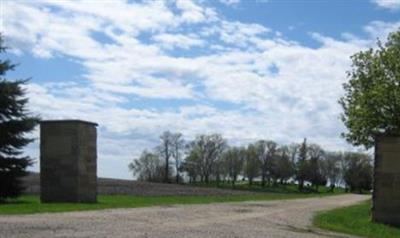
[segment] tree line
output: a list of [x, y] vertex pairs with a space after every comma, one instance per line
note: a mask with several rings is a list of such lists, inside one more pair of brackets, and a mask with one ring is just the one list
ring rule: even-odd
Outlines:
[[261, 187], [289, 184], [297, 184], [299, 190], [310, 189], [317, 191], [320, 186], [329, 186], [332, 192], [336, 186], [344, 186], [352, 192], [360, 192], [371, 189], [373, 168], [371, 158], [368, 154], [355, 152], [333, 152], [324, 150], [319, 144], [308, 143], [306, 139], [301, 143], [293, 143], [289, 145], [281, 145], [271, 140], [260, 140], [245, 146], [229, 146], [226, 139], [219, 134], [210, 134], [198, 135], [193, 141], [185, 141], [181, 133], [174, 133], [167, 131], [160, 136], [160, 143], [152, 150], [144, 150], [139, 157], [129, 164], [129, 169], [136, 175], [138, 180], [155, 182], [196, 183], [215, 184], [229, 183], [234, 187], [238, 180], [247, 182], [250, 187], [258, 180]]

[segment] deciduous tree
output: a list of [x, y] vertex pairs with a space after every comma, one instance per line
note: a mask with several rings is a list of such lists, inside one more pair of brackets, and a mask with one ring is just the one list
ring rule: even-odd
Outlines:
[[163, 164], [159, 157], [157, 155], [146, 150], [144, 150], [141, 154], [139, 158], [132, 161], [128, 166], [130, 171], [132, 171], [132, 172], [135, 177], [136, 175], [138, 180], [142, 181], [161, 182], [164, 178], [164, 172]]
[[304, 186], [304, 181], [306, 180], [307, 176], [307, 170], [306, 172], [307, 166], [307, 160], [308, 154], [307, 150], [308, 150], [306, 137], [303, 142], [300, 146], [299, 149], [299, 153], [298, 160], [296, 164], [296, 176], [298, 183], [298, 187], [299, 191], [303, 190]]
[[199, 164], [201, 171], [200, 171], [204, 179], [204, 183], [209, 183], [211, 174], [215, 171], [214, 165], [216, 164], [216, 160], [220, 158], [221, 154], [226, 147], [226, 140], [219, 134], [212, 134], [210, 135], [201, 135], [197, 136], [195, 140], [191, 144], [191, 150], [193, 150], [193, 153], [197, 153], [196, 157], [199, 159]]
[[177, 183], [179, 183], [180, 175], [179, 171], [181, 170], [181, 160], [184, 148], [185, 148], [185, 142], [183, 138], [181, 133], [175, 133], [173, 134], [172, 143], [172, 156], [174, 157], [175, 161], [176, 182]]
[[341, 174], [341, 163], [343, 155], [343, 153], [339, 152], [327, 152], [325, 156], [325, 167], [326, 175], [329, 181], [330, 187], [330, 191], [333, 192], [335, 187], [339, 183]]
[[266, 183], [267, 179], [269, 184], [270, 182], [270, 177], [272, 166], [272, 160], [275, 155], [276, 155], [277, 147], [277, 143], [273, 141], [267, 141], [261, 140], [257, 142], [256, 142], [255, 146], [257, 151], [258, 157], [260, 161], [261, 167], [261, 186], [264, 187]]
[[371, 164], [371, 158], [366, 154], [349, 152], [345, 154], [345, 160], [346, 162], [344, 174], [344, 179], [346, 183], [349, 187], [351, 192], [357, 192], [362, 193], [363, 190], [369, 190], [372, 188], [373, 168]]
[[323, 149], [318, 145], [316, 144], [312, 144], [308, 146], [308, 151], [310, 159], [308, 161], [306, 177], [309, 182], [311, 182], [317, 191], [320, 185], [326, 185], [327, 180], [324, 171], [324, 164], [323, 159], [324, 153]]
[[169, 131], [164, 131], [160, 137], [160, 144], [157, 148], [160, 154], [164, 159], [165, 163], [164, 162], [165, 169], [164, 176], [164, 182], [169, 183], [169, 179], [168, 175], [170, 174], [169, 168], [170, 170], [170, 165], [169, 163], [170, 159], [173, 155], [174, 134]]
[[294, 175], [294, 164], [290, 158], [289, 153], [286, 146], [278, 149], [276, 154], [272, 159], [271, 163], [272, 165], [271, 173], [273, 178], [276, 183], [278, 179], [282, 185], [283, 184], [290, 178]]
[[254, 144], [250, 144], [246, 150], [245, 162], [244, 167], [244, 173], [246, 177], [247, 177], [249, 182], [249, 186], [252, 186], [254, 178], [258, 176], [259, 176], [261, 163], [260, 162], [259, 157], [256, 146]]
[[223, 156], [224, 164], [227, 170], [230, 179], [232, 184], [232, 186], [234, 186], [238, 176], [241, 172], [243, 168], [243, 166], [245, 155], [245, 151], [243, 148], [233, 147], [231, 148], [230, 148], [225, 152]]
[[352, 67], [348, 74], [349, 82], [344, 84], [345, 95], [339, 101], [343, 108], [342, 120], [348, 129], [348, 132], [343, 134], [347, 140], [355, 145], [363, 145], [367, 148], [374, 146], [374, 136], [383, 133], [400, 135], [400, 34], [400, 28], [396, 31], [389, 35], [386, 44], [379, 41], [377, 49], [371, 49], [360, 52], [352, 56]]

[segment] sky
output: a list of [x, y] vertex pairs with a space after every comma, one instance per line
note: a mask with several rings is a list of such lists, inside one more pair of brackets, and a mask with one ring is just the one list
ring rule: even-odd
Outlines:
[[[0, 5], [0, 29], [10, 50], [3, 56], [18, 64], [16, 70], [7, 74], [8, 79], [30, 79], [27, 89], [30, 110], [44, 119], [81, 119], [98, 123], [98, 177], [133, 178], [127, 166], [144, 149], [156, 146], [163, 131], [181, 132], [187, 140], [193, 140], [197, 134], [220, 133], [233, 145], [243, 145], [261, 139], [274, 140], [281, 144], [301, 142], [306, 136], [310, 142], [321, 144], [326, 150], [355, 150], [339, 135], [346, 130], [340, 119], [341, 110], [338, 100], [343, 94], [342, 84], [346, 82], [346, 71], [351, 69], [350, 55], [375, 46], [378, 38], [384, 41], [389, 32], [400, 28], [400, 0], [325, 0], [198, 0], [137, 1], [97, 0], [80, 1], [48, 0], [25, 1], [17, 0], [1, 0]], [[27, 148], [27, 153], [38, 160], [31, 170], [39, 171], [39, 147], [37, 140]], [[31, 136], [39, 139], [38, 129]]]

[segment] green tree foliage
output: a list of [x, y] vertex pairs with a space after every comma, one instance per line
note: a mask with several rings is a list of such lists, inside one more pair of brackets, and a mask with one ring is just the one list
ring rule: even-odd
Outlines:
[[372, 187], [373, 171], [373, 167], [371, 164], [371, 159], [367, 154], [347, 152], [344, 157], [345, 163], [344, 179], [351, 192], [357, 192], [362, 193], [363, 190], [370, 190]]
[[189, 178], [189, 182], [191, 183], [196, 182], [198, 177], [201, 176], [200, 159], [197, 152], [193, 150], [191, 150], [185, 159], [182, 163], [182, 170], [186, 172]]
[[322, 185], [326, 185], [327, 181], [327, 179], [324, 172], [325, 171], [324, 166], [324, 153], [325, 153], [322, 148], [318, 145], [314, 144], [310, 144], [308, 148], [308, 151], [310, 159], [307, 161], [307, 165], [306, 174], [307, 181], [311, 182], [314, 187], [318, 192], [318, 187]]
[[257, 148], [254, 144], [250, 144], [246, 150], [244, 169], [244, 174], [248, 179], [250, 187], [251, 186], [252, 186], [254, 178], [256, 178], [260, 173], [260, 168], [261, 164], [259, 158]]
[[201, 135], [197, 136], [195, 140], [191, 143], [190, 147], [191, 149], [198, 159], [198, 167], [200, 168], [201, 178], [203, 178], [205, 183], [209, 183], [210, 177], [214, 174], [219, 174], [217, 163], [226, 147], [226, 140], [219, 134], [211, 134], [209, 135]]
[[290, 151], [287, 150], [287, 147], [283, 147], [279, 149], [278, 148], [277, 152], [274, 157], [272, 157], [270, 173], [275, 183], [279, 180], [281, 184], [284, 184], [287, 180], [293, 176], [295, 172], [295, 168], [294, 164], [291, 159], [290, 155]]
[[[134, 176], [137, 176], [137, 180], [141, 181], [160, 182], [165, 181], [165, 161], [161, 160], [157, 154], [149, 152], [146, 150], [144, 150], [138, 159], [131, 162], [128, 166], [132, 172]], [[172, 177], [171, 173], [167, 175], [169, 179]], [[170, 171], [172, 170], [167, 170]]]
[[[265, 181], [272, 181], [274, 186], [285, 185], [296, 180], [299, 185], [310, 184], [314, 187], [300, 188], [308, 191], [313, 190], [318, 192], [319, 186], [324, 186], [329, 182], [332, 192], [336, 185], [341, 185], [345, 183], [355, 192], [360, 186], [362, 191], [371, 187], [371, 180], [368, 176], [368, 168], [372, 168], [366, 161], [367, 155], [358, 153], [349, 153], [345, 154], [341, 152], [326, 152], [317, 144], [308, 144], [306, 139], [300, 144], [291, 144], [287, 146], [280, 146], [272, 141], [260, 140], [245, 147], [229, 147], [223, 137], [218, 134], [209, 134], [205, 135], [199, 135], [192, 141], [185, 144], [183, 140], [180, 141], [178, 150], [182, 160], [179, 167], [182, 174], [182, 178], [189, 182], [198, 182], [205, 183], [216, 182], [217, 186], [228, 181], [234, 186], [239, 178], [248, 181], [249, 186], [253, 186], [255, 181], [262, 180], [263, 169], [266, 168]], [[160, 182], [165, 182], [165, 159], [159, 148], [153, 152], [144, 151], [139, 159], [128, 166], [140, 180]], [[171, 158], [176, 156], [173, 147], [181, 137], [180, 133], [171, 134], [173, 139], [170, 146]], [[169, 169], [168, 177], [170, 182], [173, 175], [173, 169]], [[180, 172], [176, 169], [175, 177]], [[272, 186], [268, 182], [265, 186]]]
[[[20, 178], [26, 175], [26, 168], [32, 164], [32, 159], [23, 155], [23, 148], [28, 144], [34, 140], [26, 137], [26, 134], [32, 131], [38, 123], [39, 119], [31, 115], [28, 111], [27, 106], [28, 100], [25, 96], [24, 84], [26, 84], [27, 80], [19, 80], [9, 81], [4, 78], [8, 70], [13, 70], [15, 66], [8, 60], [0, 60], [0, 201], [10, 198], [14, 198], [21, 194], [23, 190], [22, 184]], [[2, 36], [0, 34], [0, 53], [4, 53], [5, 49]]]
[[266, 180], [268, 180], [268, 185], [270, 182], [271, 173], [272, 165], [272, 161], [276, 154], [277, 150], [277, 143], [273, 141], [269, 141], [261, 140], [257, 142], [256, 142], [255, 146], [257, 151], [258, 157], [260, 161], [261, 167], [261, 184], [263, 188], [266, 184]]
[[344, 85], [345, 94], [339, 101], [343, 108], [342, 119], [348, 129], [347, 133], [343, 134], [347, 140], [355, 145], [363, 145], [367, 148], [373, 147], [374, 141], [374, 136], [381, 133], [396, 134], [400, 134], [400, 33], [400, 29], [390, 34], [385, 45], [378, 40], [378, 48], [360, 52], [352, 56], [352, 67], [348, 74], [349, 82]]
[[223, 155], [223, 163], [225, 168], [226, 166], [227, 173], [232, 184], [233, 187], [238, 177], [242, 171], [245, 157], [245, 151], [243, 148], [233, 147], [227, 150]]

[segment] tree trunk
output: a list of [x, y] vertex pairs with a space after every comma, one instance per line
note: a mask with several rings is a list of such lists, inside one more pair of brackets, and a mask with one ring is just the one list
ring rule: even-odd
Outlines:
[[332, 192], [333, 194], [334, 190], [335, 186], [336, 185], [332, 184], [330, 186], [330, 192]]
[[298, 188], [299, 191], [302, 191], [304, 187], [304, 182], [301, 178], [299, 181]]
[[277, 186], [278, 182], [277, 183], [277, 179], [273, 179], [273, 186]]
[[168, 180], [169, 168], [169, 161], [167, 158], [166, 160], [165, 175], [164, 181], [167, 183], [170, 181], [168, 181], [169, 179]]
[[166, 162], [165, 171], [165, 175], [164, 182], [168, 183], [169, 181], [169, 176], [168, 178], [169, 174], [169, 162], [168, 149], [166, 149], [167, 153], [166, 151], [166, 158], [165, 156]]
[[264, 187], [265, 187], [265, 179], [266, 177], [264, 172], [262, 173], [262, 177], [261, 186]]

